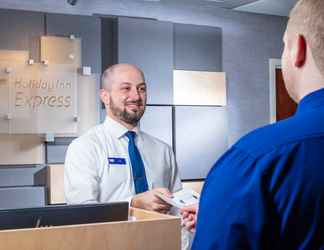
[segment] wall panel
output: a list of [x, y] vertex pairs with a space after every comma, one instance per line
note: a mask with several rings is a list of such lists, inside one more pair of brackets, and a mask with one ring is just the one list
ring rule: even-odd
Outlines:
[[172, 138], [173, 134], [172, 127], [172, 107], [170, 106], [147, 106], [146, 109], [145, 113], [141, 120], [140, 125], [141, 129], [145, 132], [163, 141], [171, 146], [172, 146]]
[[174, 66], [176, 70], [186, 70], [207, 71], [222, 72], [222, 29], [217, 27], [206, 26], [198, 25], [182, 24], [176, 23], [174, 26]]
[[176, 156], [182, 179], [190, 179], [205, 178], [209, 170], [220, 156], [224, 153], [227, 148], [228, 142], [228, 129], [226, 108], [222, 107], [202, 107], [182, 106], [178, 106], [175, 113], [176, 143]]
[[166, 22], [159, 22], [152, 20], [128, 18], [118, 18], [118, 63], [131, 63], [139, 66], [144, 71], [148, 90], [148, 104], [172, 104], [172, 87], [173, 77], [172, 73], [173, 67], [173, 28], [172, 23]]
[[31, 58], [39, 62], [40, 58], [40, 36], [44, 35], [44, 14], [40, 13], [23, 11], [7, 10], [0, 10], [0, 31], [2, 35], [0, 37], [0, 49], [17, 50], [25, 50], [30, 51], [30, 58]]
[[92, 72], [101, 74], [101, 22], [99, 17], [82, 16], [74, 15], [52, 14], [46, 14], [46, 27], [47, 35], [53, 35], [68, 36], [72, 34], [78, 37], [81, 37], [82, 41], [81, 49], [82, 53], [82, 66], [91, 66]]
[[44, 187], [38, 187], [34, 186], [36, 187], [14, 187], [0, 188], [0, 198], [1, 202], [0, 205], [0, 209], [28, 208], [35, 207], [40, 207], [45, 206], [46, 202], [46, 198], [45, 189]]

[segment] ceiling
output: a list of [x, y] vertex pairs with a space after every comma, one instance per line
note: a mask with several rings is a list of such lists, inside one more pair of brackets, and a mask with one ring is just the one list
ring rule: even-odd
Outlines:
[[[216, 6], [221, 8], [232, 9], [240, 11], [250, 12], [264, 14], [283, 16], [288, 16], [291, 9], [298, 0], [142, 0], [145, 2], [157, 2], [162, 3], [173, 2], [194, 3], [198, 3], [202, 5], [208, 4]], [[83, 0], [78, 0], [81, 1]]]
[[[181, 6], [181, 4], [192, 5], [199, 7], [217, 7], [241, 11], [284, 16], [288, 16], [290, 10], [297, 0], [90, 0], [76, 0], [76, 4], [75, 6], [72, 6], [65, 0], [0, 0], [0, 8], [15, 9], [21, 9], [38, 11], [53, 12], [70, 13], [89, 14], [98, 13], [98, 10], [104, 10], [109, 9], [109, 6], [121, 6], [121, 8], [125, 8], [128, 6], [134, 6], [135, 2], [138, 5], [142, 3], [144, 5], [157, 5], [162, 6], [168, 4], [168, 5]], [[68, 0], [71, 1], [75, 1], [75, 0]]]
[[235, 8], [235, 10], [251, 12], [265, 14], [277, 15], [282, 16], [288, 16], [291, 9], [297, 1], [298, 0], [259, 0], [251, 3], [245, 4]]

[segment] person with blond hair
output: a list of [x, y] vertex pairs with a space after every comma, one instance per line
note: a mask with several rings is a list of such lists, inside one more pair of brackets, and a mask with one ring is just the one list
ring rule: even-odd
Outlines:
[[293, 249], [324, 249], [324, 93], [324, 0], [299, 0], [291, 12], [284, 38], [284, 50], [282, 56], [282, 68], [286, 87], [289, 94], [298, 104], [298, 109], [294, 116], [271, 125], [266, 126], [253, 131], [241, 139], [218, 160], [208, 175], [201, 196], [197, 221], [196, 221], [197, 207], [189, 207], [182, 210], [184, 222], [188, 229], [196, 232], [192, 250], [223, 249], [229, 250], [234, 249], [269, 249], [273, 250], [280, 249], [286, 250]]

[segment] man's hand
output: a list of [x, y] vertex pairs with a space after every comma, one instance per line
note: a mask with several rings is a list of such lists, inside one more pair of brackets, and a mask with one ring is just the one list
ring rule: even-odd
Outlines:
[[164, 188], [156, 188], [146, 192], [138, 194], [133, 197], [131, 201], [131, 206], [144, 209], [158, 212], [162, 213], [166, 213], [170, 210], [171, 206], [164, 201], [159, 198], [156, 194], [159, 193], [169, 197], [172, 197], [172, 195], [168, 189]]
[[198, 210], [198, 204], [194, 204], [196, 205], [193, 205], [181, 208], [182, 221], [182, 225], [189, 231], [191, 232], [195, 232], [197, 218]]

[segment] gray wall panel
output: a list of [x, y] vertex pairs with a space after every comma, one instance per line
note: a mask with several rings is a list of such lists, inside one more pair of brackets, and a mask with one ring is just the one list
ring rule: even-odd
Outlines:
[[65, 157], [68, 146], [69, 145], [47, 145], [47, 163], [50, 164], [61, 164], [65, 162]]
[[97, 73], [101, 73], [101, 22], [99, 17], [80, 16], [74, 15], [48, 14], [46, 15], [47, 21], [47, 35], [64, 35], [68, 36], [72, 34], [82, 38], [82, 66], [91, 66], [92, 72]]
[[39, 62], [40, 58], [40, 36], [44, 35], [44, 14], [40, 13], [20, 11], [8, 10], [0, 10], [0, 30], [2, 35], [0, 37], [0, 49], [19, 50], [26, 50], [30, 52], [30, 58], [31, 58]]
[[148, 104], [172, 104], [173, 98], [173, 89], [172, 85], [173, 81], [173, 76], [172, 72], [173, 68], [173, 27], [171, 23], [165, 22], [159, 22], [151, 20], [128, 18], [118, 18], [118, 62], [123, 63], [132, 63], [137, 65], [144, 71], [148, 89]]
[[42, 168], [43, 167], [15, 167], [11, 166], [6, 168], [2, 166], [0, 169], [0, 188], [2, 187], [15, 186], [21, 186], [34, 185], [34, 174]]
[[[267, 22], [266, 17], [262, 16], [256, 16], [255, 21], [244, 25], [243, 21], [243, 17], [237, 16], [235, 23], [229, 23], [226, 32], [226, 37], [224, 34], [224, 44], [227, 43], [224, 52], [224, 60], [223, 64], [225, 73], [227, 71], [228, 91], [228, 105], [229, 119], [230, 143], [234, 143], [238, 138], [255, 128], [269, 122], [269, 58], [280, 58], [282, 42], [282, 36], [284, 29], [285, 19], [282, 20], [273, 18], [271, 23]], [[240, 19], [243, 25], [235, 25]], [[237, 41], [240, 41], [240, 46], [238, 47]], [[236, 53], [236, 58], [233, 57]]]
[[116, 18], [102, 18], [101, 21], [102, 51], [102, 56], [101, 54], [102, 64], [102, 71], [103, 71], [110, 66], [117, 63], [118, 62], [117, 55], [117, 28], [118, 19]]
[[176, 129], [176, 156], [182, 179], [188, 179], [205, 178], [208, 172], [218, 158], [226, 151], [228, 143], [227, 119], [226, 110], [224, 107], [198, 107], [183, 106], [179, 107], [176, 107], [175, 117]]
[[146, 109], [145, 113], [141, 120], [140, 125], [141, 129], [145, 132], [163, 141], [171, 146], [172, 146], [172, 107], [170, 106], [147, 106]]
[[175, 69], [180, 70], [214, 71], [218, 72], [222, 71], [222, 32], [221, 28], [206, 26], [182, 24], [174, 24], [174, 65]]
[[45, 188], [43, 187], [13, 187], [9, 188], [0, 188], [0, 209], [26, 208], [35, 207], [40, 207], [45, 206], [45, 202], [46, 198], [45, 193]]

